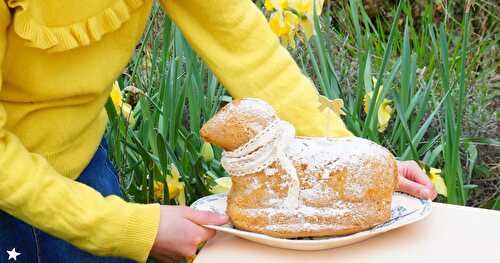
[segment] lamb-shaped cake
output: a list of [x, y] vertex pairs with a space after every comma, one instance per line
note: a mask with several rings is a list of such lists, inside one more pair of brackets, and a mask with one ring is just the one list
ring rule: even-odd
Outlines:
[[331, 138], [295, 137], [295, 128], [289, 123], [279, 119], [271, 106], [262, 100], [254, 99], [241, 99], [228, 104], [203, 126], [201, 133], [203, 139], [224, 149], [221, 164], [231, 176], [232, 187], [228, 195], [227, 212], [233, 225], [240, 229], [283, 238], [330, 236], [345, 235], [361, 231], [382, 223], [390, 219], [392, 195], [397, 185], [397, 165], [394, 157], [387, 149], [368, 140], [356, 137], [340, 138]]

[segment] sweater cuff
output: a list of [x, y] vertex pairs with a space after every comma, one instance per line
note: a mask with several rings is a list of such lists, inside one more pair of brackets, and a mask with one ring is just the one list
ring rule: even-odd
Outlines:
[[121, 251], [116, 251], [115, 254], [135, 260], [139, 262], [146, 262], [154, 242], [155, 241], [160, 220], [160, 204], [137, 204], [129, 203], [130, 207], [130, 212], [127, 224], [124, 228], [121, 236], [118, 241], [116, 247]]

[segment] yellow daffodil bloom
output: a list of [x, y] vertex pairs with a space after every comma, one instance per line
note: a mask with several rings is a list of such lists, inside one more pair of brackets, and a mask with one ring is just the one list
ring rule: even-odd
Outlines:
[[282, 36], [282, 40], [283, 44], [287, 46], [289, 45], [293, 48], [295, 48], [295, 37], [298, 31], [299, 19], [297, 15], [289, 11], [285, 11], [284, 14], [284, 19], [285, 23], [289, 29], [287, 35]]
[[156, 200], [163, 201], [164, 197], [164, 185], [163, 183], [158, 181], [154, 181], [154, 196]]
[[294, 0], [290, 3], [292, 8], [296, 10], [299, 14], [304, 15], [308, 14], [308, 13], [312, 12], [313, 8], [313, 5], [311, 0]]
[[216, 184], [213, 188], [212, 186], [211, 192], [215, 194], [224, 193], [228, 192], [230, 189], [232, 185], [232, 182], [230, 177], [220, 177], [215, 180]]
[[184, 187], [182, 182], [179, 182], [178, 178], [174, 178], [171, 176], [167, 176], [166, 179], [168, 187], [170, 200], [171, 199], [174, 199], [178, 197], [182, 188]]
[[[384, 132], [388, 126], [391, 116], [393, 112], [393, 108], [391, 107], [391, 103], [392, 101], [384, 98], [384, 99], [378, 110], [378, 131], [380, 132]], [[364, 105], [364, 109], [365, 113], [368, 113], [370, 100], [372, 99], [373, 93], [374, 92], [370, 92], [366, 94], [365, 95], [363, 99]], [[376, 85], [377, 79], [373, 77], [372, 80], [374, 86]], [[380, 86], [378, 94], [382, 91], [382, 86], [381, 88]]]
[[113, 84], [112, 89], [110, 95], [112, 101], [114, 105], [117, 112], [119, 112], [122, 104], [122, 94], [117, 81], [116, 80]]
[[309, 39], [314, 33], [314, 24], [313, 9], [313, 5], [311, 0], [294, 0], [292, 4], [291, 5], [294, 10], [296, 10], [300, 16], [300, 26], [306, 37], [306, 39]]
[[432, 168], [431, 167], [428, 175], [431, 181], [434, 185], [438, 194], [440, 194], [444, 196], [447, 196], [447, 187], [443, 179], [440, 174], [441, 174], [441, 169]]
[[[166, 176], [165, 180], [168, 186], [169, 196], [170, 200], [174, 199], [181, 205], [185, 205], [186, 203], [184, 191], [184, 187], [185, 187], [184, 183], [179, 181], [180, 175], [176, 167], [172, 165], [170, 170], [171, 174]], [[154, 181], [154, 195], [157, 200], [164, 201], [164, 188], [165, 182]]]
[[265, 7], [267, 11], [279, 10], [283, 10], [287, 8], [288, 6], [288, 0], [266, 0], [264, 4]]
[[316, 5], [317, 14], [320, 16], [324, 0], [265, 0], [265, 9], [270, 12], [275, 11], [275, 12], [271, 14], [269, 21], [270, 26], [273, 31], [280, 39], [283, 45], [295, 48], [295, 38], [300, 29], [304, 34], [308, 40], [314, 33], [314, 2]]
[[307, 40], [315, 33], [314, 24], [314, 8], [313, 4], [315, 3], [316, 7], [316, 14], [320, 17], [324, 0], [309, 0], [294, 0], [290, 2], [290, 7], [298, 13], [300, 17], [300, 26], [306, 37]]
[[271, 15], [269, 22], [270, 26], [272, 30], [280, 39], [283, 45], [287, 46], [290, 45], [295, 48], [295, 36], [298, 30], [299, 18], [293, 13], [289, 11], [282, 11], [278, 10]]
[[306, 37], [306, 39], [310, 39], [315, 33], [314, 24], [312, 19], [304, 18], [306, 19], [301, 19], [301, 23], [300, 23], [302, 30], [304, 33]]
[[282, 12], [276, 12], [271, 15], [269, 20], [269, 24], [273, 32], [279, 37], [280, 37], [287, 34], [289, 30], [284, 22], [283, 16]]
[[289, 6], [294, 9], [301, 15], [312, 15], [314, 8], [313, 4], [317, 5], [316, 6], [316, 13], [318, 16], [321, 15], [324, 2], [324, 0], [290, 0], [289, 2]]
[[[169, 197], [170, 199], [174, 199], [178, 198], [181, 191], [180, 187], [184, 187], [182, 182], [175, 181], [171, 176], [167, 176], [166, 180], [168, 185]], [[154, 181], [154, 195], [157, 200], [163, 201], [164, 199], [164, 183], [159, 181]]]
[[133, 125], [135, 124], [135, 120], [132, 113], [132, 107], [130, 104], [123, 102], [123, 98], [121, 90], [117, 81], [115, 81], [112, 87], [112, 89], [110, 95], [112, 101], [117, 112], [121, 113], [130, 124]]
[[273, 4], [271, 0], [265, 0], [264, 6], [266, 10], [266, 11], [270, 12], [274, 10], [274, 8]]
[[174, 164], [171, 164], [170, 173], [171, 174], [166, 177], [167, 184], [168, 182], [169, 194], [171, 199], [175, 199], [179, 205], [185, 205], [186, 203], [185, 192], [184, 187], [185, 189], [185, 184], [182, 182], [180, 182], [180, 174], [177, 168]]

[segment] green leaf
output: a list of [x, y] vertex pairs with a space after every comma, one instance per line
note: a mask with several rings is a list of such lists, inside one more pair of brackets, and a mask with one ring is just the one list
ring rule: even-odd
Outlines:
[[495, 200], [494, 205], [493, 203], [492, 209], [497, 210], [499, 210], [500, 212], [500, 196], [498, 196]]

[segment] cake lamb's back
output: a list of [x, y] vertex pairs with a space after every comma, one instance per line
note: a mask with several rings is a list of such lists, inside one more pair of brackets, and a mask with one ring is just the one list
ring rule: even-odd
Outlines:
[[224, 107], [202, 127], [201, 136], [208, 142], [218, 145], [224, 149], [222, 165], [231, 176], [233, 185], [229, 193], [227, 211], [233, 225], [241, 229], [283, 238], [341, 235], [362, 231], [384, 222], [390, 217], [392, 196], [397, 184], [397, 168], [395, 159], [387, 149], [368, 140], [356, 137], [342, 138], [327, 138], [295, 137], [295, 130], [291, 124], [278, 119], [272, 107], [264, 101], [255, 99], [244, 99], [234, 101]]

